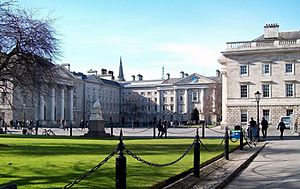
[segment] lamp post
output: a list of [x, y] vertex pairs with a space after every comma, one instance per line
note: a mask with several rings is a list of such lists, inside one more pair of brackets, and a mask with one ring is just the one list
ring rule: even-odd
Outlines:
[[254, 93], [256, 102], [257, 102], [257, 133], [258, 141], [260, 141], [260, 134], [259, 119], [259, 102], [261, 97], [261, 93], [258, 91]]

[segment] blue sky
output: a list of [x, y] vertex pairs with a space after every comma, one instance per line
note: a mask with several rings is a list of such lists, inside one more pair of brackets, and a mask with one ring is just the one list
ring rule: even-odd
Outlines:
[[179, 77], [180, 70], [189, 74], [196, 73], [207, 76], [215, 75], [215, 70], [220, 68], [217, 59], [226, 48], [226, 42], [251, 40], [263, 34], [263, 26], [268, 23], [278, 23], [281, 31], [291, 31], [300, 30], [300, 1], [296, 0], [167, 0], [20, 0], [19, 5], [24, 8], [39, 9], [40, 16], [47, 15], [57, 18], [55, 29], [60, 35], [63, 57], [55, 63], [71, 63], [71, 71], [84, 72], [90, 69], [99, 70], [103, 68], [113, 71], [117, 77], [120, 55], [122, 57], [125, 79], [130, 80], [131, 75], [143, 74], [144, 79], [158, 79], [162, 77], [162, 65], [165, 69], [165, 74], [170, 73], [172, 77]]

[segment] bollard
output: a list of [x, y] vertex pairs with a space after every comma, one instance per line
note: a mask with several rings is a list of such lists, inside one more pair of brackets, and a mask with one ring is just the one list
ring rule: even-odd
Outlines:
[[110, 130], [111, 128], [110, 134], [111, 136], [115, 136], [113, 134], [113, 125], [111, 123], [110, 127], [111, 125]]
[[3, 117], [2, 127], [3, 125], [5, 129], [4, 134], [7, 134], [7, 124], [6, 126], [5, 122]]
[[205, 138], [205, 122], [203, 122], [202, 127], [202, 138]]
[[118, 147], [119, 153], [117, 157], [116, 158], [116, 189], [126, 189], [126, 157], [124, 155], [123, 151], [125, 147], [124, 143], [123, 142], [123, 137], [122, 130], [121, 128], [120, 134]]
[[72, 136], [72, 122], [70, 125], [70, 136]]
[[35, 126], [35, 135], [38, 135], [38, 123], [39, 125], [38, 120]]
[[243, 133], [243, 129], [241, 125], [240, 130], [240, 150], [243, 150], [243, 142], [244, 144], [243, 140], [243, 136], [244, 138]]
[[153, 124], [153, 138], [156, 138], [156, 124]]
[[229, 160], [229, 138], [228, 131], [228, 127], [226, 127], [225, 134], [224, 149], [225, 147], [224, 152], [224, 156], [226, 160]]
[[200, 177], [200, 149], [199, 136], [199, 132], [197, 127], [195, 142], [194, 143], [194, 176], [198, 178]]

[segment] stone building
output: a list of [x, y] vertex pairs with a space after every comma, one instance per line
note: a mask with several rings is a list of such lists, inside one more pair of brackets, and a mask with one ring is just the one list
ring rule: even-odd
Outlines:
[[222, 124], [232, 126], [238, 124], [246, 125], [252, 116], [256, 121], [257, 108], [254, 93], [258, 90], [262, 95], [259, 104], [259, 118], [265, 117], [271, 124], [276, 125], [279, 121], [280, 117], [291, 114], [300, 113], [300, 57], [300, 31], [279, 32], [279, 24], [268, 24], [264, 26], [264, 34], [251, 41], [232, 42], [228, 42], [226, 51], [222, 52], [222, 56], [218, 60], [222, 66], [221, 70], [222, 76]]
[[45, 83], [41, 85], [44, 92], [39, 94], [34, 94], [30, 91], [13, 91], [12, 100], [14, 109], [5, 101], [2, 95], [0, 106], [0, 112], [7, 123], [11, 120], [19, 120], [23, 121], [30, 120], [39, 121], [43, 126], [56, 127], [60, 125], [62, 120], [66, 120], [70, 126], [71, 122], [74, 127], [78, 127], [80, 120], [87, 121], [90, 119], [92, 105], [98, 100], [100, 104], [104, 120], [115, 125], [128, 125], [135, 121], [144, 124], [152, 122], [157, 122], [159, 119], [173, 121], [207, 121], [210, 123], [214, 123], [218, 122], [221, 112], [221, 95], [220, 73], [213, 77], [205, 77], [195, 73], [191, 75], [185, 74], [181, 71], [181, 76], [177, 78], [172, 78], [167, 73], [167, 79], [153, 80], [143, 80], [143, 76], [138, 73], [136, 81], [134, 76], [132, 76], [132, 81], [125, 81], [123, 71], [122, 59], [120, 58], [119, 74], [117, 80], [115, 80], [114, 73], [103, 68], [100, 72], [89, 70], [87, 75], [70, 71], [70, 65], [56, 65], [58, 71], [57, 78], [60, 78], [58, 82], [50, 84]]
[[[221, 95], [220, 97], [221, 87], [219, 71], [217, 76], [208, 78], [195, 73], [190, 75], [181, 72], [181, 77], [177, 78], [171, 78], [169, 73], [167, 75], [167, 79], [161, 80], [144, 80], [142, 75], [138, 74], [136, 81], [134, 74], [132, 77], [132, 81], [128, 81], [120, 82], [121, 86], [121, 124], [128, 124], [134, 120], [140, 123], [156, 122], [160, 119], [163, 120], [183, 122], [192, 121], [206, 121], [210, 123], [217, 123], [220, 113]], [[218, 98], [220, 103], [217, 104]]]

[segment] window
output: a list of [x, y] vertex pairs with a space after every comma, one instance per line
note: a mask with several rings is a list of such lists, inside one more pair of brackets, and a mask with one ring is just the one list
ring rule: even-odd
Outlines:
[[248, 96], [248, 85], [240, 85], [240, 92], [241, 98], [247, 98]]
[[155, 103], [157, 103], [157, 98], [153, 99], [155, 100]]
[[285, 88], [286, 86], [286, 96], [289, 97], [293, 97], [294, 95], [294, 84], [290, 83], [286, 83]]
[[193, 102], [198, 101], [198, 92], [196, 91], [194, 92], [192, 92], [192, 101], [195, 101]]
[[247, 76], [248, 74], [248, 65], [240, 65], [240, 75], [243, 76]]
[[263, 109], [263, 116], [269, 123], [270, 119], [270, 110], [268, 109]]
[[241, 117], [241, 123], [247, 123], [248, 121], [248, 119], [247, 110], [241, 110], [241, 115], [240, 113]]
[[166, 102], [166, 97], [163, 97], [163, 102]]
[[270, 64], [262, 64], [262, 74], [265, 75], [270, 75]]
[[163, 105], [162, 109], [163, 107], [163, 111], [166, 111], [166, 105]]
[[141, 91], [141, 95], [144, 95], [146, 93], [142, 92]]
[[171, 97], [170, 100], [172, 103], [174, 101], [174, 97]]
[[151, 92], [146, 93], [149, 95], [151, 95]]
[[174, 106], [172, 105], [170, 105], [170, 110], [173, 111], [174, 110]]
[[286, 116], [290, 116], [289, 115], [293, 114], [293, 109], [286, 109]]
[[180, 101], [183, 102], [183, 96], [180, 96]]
[[149, 105], [148, 107], [148, 111], [150, 112], [151, 111], [151, 107]]
[[294, 73], [294, 64], [292, 63], [286, 63], [285, 66], [285, 73]]
[[262, 93], [263, 97], [270, 97], [270, 85], [269, 84], [265, 84], [263, 85], [262, 86]]
[[154, 106], [154, 110], [157, 111], [157, 106]]

